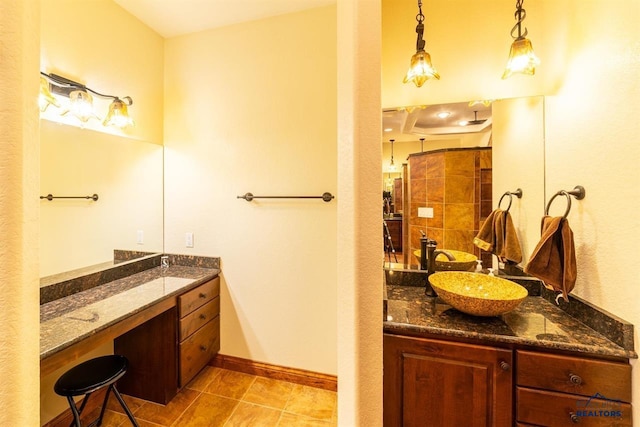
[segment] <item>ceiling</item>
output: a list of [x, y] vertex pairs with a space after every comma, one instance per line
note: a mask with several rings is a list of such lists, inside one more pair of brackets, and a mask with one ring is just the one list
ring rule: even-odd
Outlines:
[[[416, 141], [422, 136], [456, 134], [480, 132], [493, 124], [491, 118], [492, 112], [491, 104], [487, 105], [480, 103], [461, 102], [456, 103], [406, 107], [387, 109], [383, 109], [383, 141], [393, 139], [398, 142], [407, 141]], [[440, 113], [448, 113], [447, 117], [439, 117]]]
[[247, 21], [256, 20], [278, 15], [334, 4], [338, 0], [113, 0], [119, 5], [162, 36], [168, 38]]

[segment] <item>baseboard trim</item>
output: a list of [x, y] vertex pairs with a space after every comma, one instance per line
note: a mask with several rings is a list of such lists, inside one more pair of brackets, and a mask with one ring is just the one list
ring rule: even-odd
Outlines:
[[337, 391], [337, 376], [325, 374], [299, 369], [291, 368], [259, 362], [228, 355], [217, 354], [209, 363], [210, 366], [222, 368], [240, 372], [299, 384], [332, 391]]
[[[87, 414], [91, 414], [96, 409], [101, 407], [104, 400], [104, 396], [106, 392], [106, 388], [94, 392], [87, 402], [87, 404], [83, 411], [81, 418], [83, 425], [87, 422], [86, 417]], [[42, 426], [43, 427], [69, 427], [73, 420], [73, 415], [70, 408], [67, 408], [66, 410]], [[79, 409], [82, 400], [81, 400], [76, 403]], [[116, 399], [113, 395], [109, 399]]]

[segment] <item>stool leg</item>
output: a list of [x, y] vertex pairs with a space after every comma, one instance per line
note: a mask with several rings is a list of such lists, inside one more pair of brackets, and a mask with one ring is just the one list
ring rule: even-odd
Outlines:
[[100, 414], [96, 424], [97, 426], [101, 426], [104, 414], [105, 413], [108, 401], [109, 395], [112, 389], [113, 385], [112, 383], [108, 388], [106, 392]]
[[122, 407], [126, 413], [131, 422], [134, 427], [139, 427], [139, 426], [132, 414], [130, 410], [124, 401], [122, 397], [114, 385], [110, 386], [112, 387], [114, 394], [120, 403]]
[[71, 427], [75, 424], [76, 427], [82, 427], [80, 421], [80, 416], [78, 410], [72, 397], [71, 396], [67, 396], [68, 402], [70, 406], [71, 410], [73, 414], [74, 420], [70, 425], [70, 427]]

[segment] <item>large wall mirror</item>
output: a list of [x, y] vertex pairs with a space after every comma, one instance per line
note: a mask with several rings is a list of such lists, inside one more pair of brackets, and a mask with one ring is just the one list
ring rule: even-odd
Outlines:
[[[496, 207], [503, 194], [522, 188], [523, 198], [513, 197], [510, 210], [521, 244], [525, 263], [539, 236], [539, 223], [544, 203], [544, 97], [523, 97], [482, 103], [465, 101], [447, 104], [383, 108], [383, 201], [384, 211], [383, 234], [385, 241], [385, 261], [417, 267], [418, 259], [414, 254], [419, 247], [420, 235], [425, 232], [447, 249], [475, 253], [487, 267], [495, 262], [488, 253], [483, 254], [471, 243], [484, 218]], [[393, 257], [389, 254], [389, 241], [397, 255]], [[425, 168], [435, 172], [425, 174]], [[505, 199], [501, 208], [508, 207]]]
[[44, 277], [102, 263], [113, 262], [115, 249], [139, 252], [161, 252], [163, 248], [163, 146], [134, 139], [41, 120], [41, 195], [82, 197], [97, 194], [99, 200], [85, 199], [42, 199], [40, 203], [40, 276]]

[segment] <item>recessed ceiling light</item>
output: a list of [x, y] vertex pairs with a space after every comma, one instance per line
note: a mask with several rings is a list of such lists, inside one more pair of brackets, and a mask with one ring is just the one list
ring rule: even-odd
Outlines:
[[385, 127], [384, 132], [390, 132], [394, 130], [391, 128], [386, 128]]
[[457, 123], [461, 126], [465, 126], [468, 125], [468, 121], [464, 120], [460, 121]]
[[443, 119], [444, 119], [450, 116], [452, 114], [449, 112], [441, 112], [436, 115], [440, 118]]

